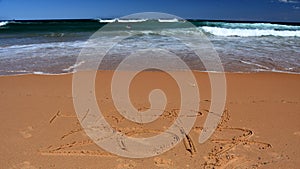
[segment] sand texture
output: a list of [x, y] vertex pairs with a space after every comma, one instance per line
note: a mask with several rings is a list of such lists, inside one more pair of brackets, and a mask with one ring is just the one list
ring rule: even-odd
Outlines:
[[[169, 151], [155, 157], [140, 159], [133, 159], [120, 157], [105, 151], [96, 145], [85, 133], [78, 120], [74, 109], [72, 97], [72, 74], [62, 75], [32, 75], [6, 76], [0, 77], [0, 114], [1, 118], [0, 129], [0, 169], [71, 168], [108, 168], [117, 169], [162, 168], [246, 168], [298, 168], [300, 164], [300, 97], [299, 89], [300, 85], [300, 75], [275, 73], [227, 73], [227, 96], [225, 109], [220, 123], [217, 129], [209, 140], [202, 144], [198, 144], [198, 138], [209, 110], [211, 100], [210, 87], [207, 73], [194, 72], [199, 86], [200, 100], [200, 106], [197, 112], [197, 119], [192, 129], [181, 142]], [[162, 72], [154, 72], [150, 71], [139, 74], [132, 82], [130, 88], [130, 94], [133, 105], [141, 112], [149, 108], [148, 95], [151, 90], [158, 88], [163, 90], [168, 99], [168, 103], [164, 112], [155, 122], [144, 124], [138, 124], [130, 121], [120, 115], [114, 106], [110, 90], [111, 71], [102, 71], [97, 74], [96, 85], [96, 93], [98, 104], [106, 119], [113, 128], [131, 137], [147, 137], [161, 133], [172, 124], [180, 108], [180, 93], [174, 79]]]

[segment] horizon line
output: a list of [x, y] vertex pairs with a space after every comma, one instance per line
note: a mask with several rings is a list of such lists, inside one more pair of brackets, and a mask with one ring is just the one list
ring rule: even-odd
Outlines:
[[[182, 18], [183, 20], [192, 21], [203, 21], [222, 22], [227, 22], [246, 23], [287, 23], [296, 24], [300, 24], [300, 21], [280, 21], [254, 20], [231, 19], [204, 19], [186, 18]], [[113, 20], [114, 19], [121, 19], [117, 17], [116, 18], [102, 17], [104, 18], [96, 17], [94, 18], [45, 18], [27, 19], [0, 19], [0, 21], [39, 21], [74, 21], [79, 20], [83, 21], [92, 20], [109, 19]], [[175, 19], [173, 18], [160, 18], [163, 19]], [[156, 20], [154, 19], [148, 19], [151, 20]], [[137, 19], [141, 19], [143, 18], [139, 18]], [[146, 19], [148, 18], [144, 18], [142, 19]]]

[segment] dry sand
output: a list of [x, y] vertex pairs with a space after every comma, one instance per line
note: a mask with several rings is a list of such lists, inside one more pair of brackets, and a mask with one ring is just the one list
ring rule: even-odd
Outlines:
[[[31, 75], [9, 76], [0, 77], [0, 114], [1, 118], [0, 129], [1, 138], [0, 143], [0, 169], [11, 168], [15, 169], [52, 168], [114, 168], [118, 169], [141, 168], [285, 168], [300, 168], [300, 96], [299, 92], [300, 82], [300, 75], [273, 73], [251, 73], [247, 74], [227, 73], [227, 94], [226, 107], [220, 125], [211, 138], [203, 144], [199, 144], [197, 141], [210, 105], [210, 88], [207, 73], [194, 72], [200, 87], [201, 104], [196, 123], [193, 128], [184, 140], [169, 151], [156, 157], [141, 159], [122, 158], [104, 151], [93, 143], [85, 134], [77, 120], [72, 101], [72, 75]], [[149, 91], [158, 87], [165, 91], [168, 98], [168, 103], [165, 113], [155, 122], [143, 125], [130, 122], [120, 115], [114, 108], [110, 93], [110, 79], [113, 73], [109, 71], [101, 71], [97, 77], [97, 86], [96, 90], [98, 103], [107, 120], [113, 127], [129, 136], [136, 137], [147, 135], [154, 135], [164, 130], [169, 126], [176, 117], [176, 113], [180, 102], [178, 87], [172, 78], [161, 72], [145, 72], [136, 77], [131, 86], [130, 91], [132, 102], [139, 110], [143, 111], [149, 107], [148, 98]]]

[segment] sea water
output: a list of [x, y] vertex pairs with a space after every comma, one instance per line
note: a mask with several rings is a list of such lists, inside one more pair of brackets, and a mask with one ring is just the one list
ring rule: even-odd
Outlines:
[[[89, 20], [51, 20], [29, 21], [0, 21], [0, 75], [40, 73], [51, 74], [71, 73], [80, 63], [75, 62], [82, 49], [87, 47], [86, 42], [94, 33], [108, 24], [114, 24], [107, 32], [105, 37], [99, 37], [99, 43], [92, 47], [107, 43], [111, 39], [122, 36], [129, 37], [116, 44], [108, 51], [102, 64], [100, 64], [99, 69], [115, 69], [122, 60], [131, 53], [139, 49], [156, 48], [164, 48], [174, 53], [183, 59], [191, 69], [202, 71], [207, 71], [202, 63], [196, 59], [195, 53], [191, 52], [187, 47], [175, 38], [171, 36], [163, 36], [164, 32], [168, 32], [168, 35], [184, 34], [188, 37], [199, 37], [194, 35], [203, 34], [212, 44], [219, 56], [226, 72], [256, 72], [265, 71], [295, 73], [300, 73], [300, 24], [294, 23], [269, 23], [247, 22], [215, 21], [191, 20], [186, 21], [175, 19], [160, 19], [156, 20], [138, 19], [125, 20], [117, 19], [93, 19]], [[194, 27], [187, 27], [183, 26], [188, 22], [192, 23]]]

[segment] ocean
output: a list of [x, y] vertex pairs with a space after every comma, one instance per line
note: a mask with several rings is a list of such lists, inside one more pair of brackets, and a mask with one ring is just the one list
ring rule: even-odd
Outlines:
[[[98, 69], [115, 69], [122, 59], [135, 50], [150, 47], [158, 48], [163, 46], [167, 49], [177, 54], [187, 62], [191, 69], [202, 71], [206, 71], [204, 66], [194, 60], [195, 56], [177, 41], [171, 37], [161, 36], [160, 33], [166, 31], [174, 35], [179, 34], [194, 35], [203, 33], [213, 45], [219, 56], [226, 72], [240, 72], [244, 73], [253, 72], [275, 72], [300, 73], [300, 23], [267, 23], [249, 22], [215, 21], [191, 20], [185, 21], [174, 19], [146, 20], [148, 19], [130, 20], [104, 19], [91, 19], [87, 20], [54, 20], [0, 21], [0, 75], [33, 74], [59, 74], [73, 72], [77, 65], [76, 60], [82, 49], [86, 45], [86, 41], [98, 30], [107, 24], [111, 24], [118, 23], [115, 28], [108, 30], [107, 37], [98, 40], [104, 42], [105, 40], [119, 36], [127, 36], [132, 34], [133, 36], [116, 45], [108, 52]], [[182, 22], [191, 22], [195, 27], [186, 27], [182, 26]], [[161, 25], [156, 28], [155, 25]]]

